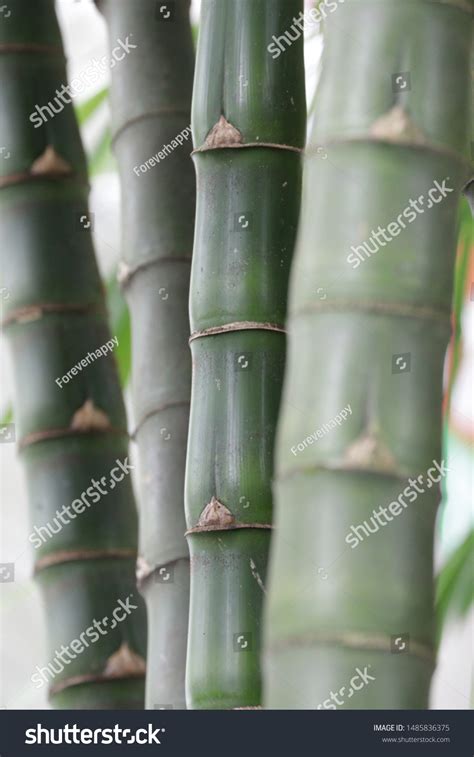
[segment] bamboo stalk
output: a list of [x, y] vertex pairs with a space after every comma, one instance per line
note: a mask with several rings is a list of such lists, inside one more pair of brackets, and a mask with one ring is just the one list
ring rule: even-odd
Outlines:
[[[112, 471], [120, 459], [128, 473], [126, 419], [114, 359], [112, 353], [86, 358], [110, 340], [101, 283], [86, 219], [87, 215], [87, 168], [72, 105], [57, 99], [44, 124], [35, 108], [53, 100], [67, 81], [63, 48], [52, 0], [38, 0], [33, 14], [27, 0], [9, 0], [10, 16], [0, 23], [0, 143], [8, 148], [9, 159], [0, 161], [0, 247], [4, 282], [10, 294], [4, 306], [4, 324], [12, 352], [16, 393], [15, 410], [16, 433], [26, 472], [33, 530], [30, 539], [36, 550], [35, 572], [41, 586], [48, 629], [48, 672], [33, 672], [32, 682], [38, 687], [48, 680], [52, 703], [59, 708], [143, 708], [144, 687], [144, 651], [146, 643], [144, 608], [135, 586], [136, 520], [130, 477], [124, 472], [121, 482], [113, 482]], [[124, 602], [131, 612], [125, 612], [119, 601]], [[68, 380], [62, 378], [73, 368]]]
[[190, 302], [193, 379], [185, 497], [188, 541], [191, 555], [191, 598], [186, 686], [188, 707], [195, 709], [229, 709], [261, 706], [260, 655], [261, 613], [272, 518], [271, 480], [274, 437], [285, 355], [284, 329], [288, 277], [299, 211], [301, 174], [300, 151], [304, 144], [306, 118], [302, 35], [275, 61], [267, 49], [274, 35], [283, 33], [302, 9], [301, 0], [218, 0], [203, 0], [193, 105], [193, 131], [198, 198]]
[[433, 577], [432, 544], [440, 486], [428, 481], [427, 470], [441, 460], [442, 369], [449, 336], [458, 200], [469, 174], [467, 147], [469, 133], [471, 25], [472, 2], [347, 1], [328, 17], [317, 116], [308, 151], [301, 227], [290, 297], [289, 356], [277, 446], [276, 479], [277, 532], [272, 560], [266, 631], [266, 704], [273, 708], [339, 709], [426, 708], [434, 659]]
[[[191, 158], [190, 117], [194, 55], [189, 16], [189, 0], [178, 0], [169, 21], [159, 15], [156, 0], [102, 0], [99, 4], [108, 24], [110, 48], [127, 36], [137, 46], [132, 55], [112, 70], [112, 115], [114, 126], [114, 150], [118, 161], [122, 187], [123, 249], [122, 280], [131, 314], [133, 367], [133, 399], [140, 470], [141, 503], [138, 575], [147, 605], [149, 623], [146, 697], [147, 707], [185, 708], [184, 685], [189, 599], [189, 555], [185, 537], [183, 494], [191, 378], [191, 364], [188, 347], [188, 306], [190, 269], [194, 223], [195, 181]], [[154, 155], [153, 164], [144, 165]]]

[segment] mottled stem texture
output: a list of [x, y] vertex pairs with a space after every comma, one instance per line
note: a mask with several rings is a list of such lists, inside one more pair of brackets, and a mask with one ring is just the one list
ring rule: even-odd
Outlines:
[[[34, 13], [28, 0], [8, 0], [9, 16], [0, 22], [0, 146], [7, 148], [0, 161], [0, 248], [3, 283], [10, 295], [3, 308], [3, 326], [11, 347], [16, 395], [14, 416], [17, 439], [26, 472], [32, 523], [31, 541], [35, 548], [35, 572], [42, 591], [48, 632], [47, 660], [39, 661], [31, 683], [37, 687], [49, 684], [52, 704], [58, 708], [143, 708], [146, 637], [145, 609], [135, 584], [137, 525], [127, 452], [126, 420], [106, 315], [103, 290], [94, 254], [87, 205], [88, 188], [86, 163], [70, 96], [58, 97], [67, 82], [64, 52], [52, 0], [35, 0]], [[109, 341], [110, 349], [96, 352]]]
[[268, 49], [273, 37], [290, 28], [303, 8], [302, 0], [203, 0], [193, 101], [194, 158], [197, 176], [197, 212], [191, 282], [190, 308], [193, 378], [185, 496], [188, 541], [191, 555], [191, 597], [186, 690], [188, 707], [198, 710], [261, 707], [260, 636], [268, 551], [271, 538], [273, 449], [285, 359], [285, 324], [289, 270], [294, 247], [301, 195], [301, 151], [304, 145], [306, 116], [302, 33], [277, 60]]
[[113, 68], [111, 93], [114, 150], [119, 164], [122, 195], [122, 261], [120, 276], [130, 309], [132, 328], [132, 371], [135, 438], [138, 447], [140, 496], [138, 579], [148, 610], [148, 643], [146, 701], [148, 708], [171, 706], [175, 709], [185, 708], [185, 669], [189, 600], [189, 553], [185, 535], [184, 502], [184, 478], [191, 384], [191, 361], [189, 353], [188, 299], [195, 210], [195, 187], [190, 120], [194, 59], [188, 0], [178, 0], [169, 12], [153, 0], [100, 0], [99, 6], [108, 24], [110, 50], [125, 37], [135, 46], [127, 57]]
[[440, 493], [438, 480], [447, 473], [441, 451], [443, 364], [449, 337], [458, 204], [461, 192], [472, 172], [469, 162], [470, 59], [472, 47], [472, 0], [347, 0], [328, 15], [315, 121], [307, 151], [301, 227], [290, 289], [289, 350], [276, 452], [276, 527], [265, 628], [265, 705], [271, 708], [354, 709], [426, 708], [435, 659], [433, 603], [433, 534]]

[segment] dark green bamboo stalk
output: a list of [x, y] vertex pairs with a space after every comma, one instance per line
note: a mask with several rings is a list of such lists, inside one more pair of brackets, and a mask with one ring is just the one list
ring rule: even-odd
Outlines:
[[[144, 696], [144, 653], [146, 642], [144, 608], [135, 586], [136, 519], [130, 474], [115, 484], [111, 470], [127, 458], [126, 419], [114, 359], [110, 353], [88, 357], [110, 340], [102, 288], [87, 223], [87, 168], [70, 96], [63, 88], [64, 102], [57, 94], [67, 82], [63, 47], [52, 0], [37, 0], [33, 14], [28, 0], [9, 0], [10, 16], [0, 22], [0, 144], [10, 152], [7, 160], [0, 160], [0, 245], [3, 281], [11, 296], [4, 303], [4, 322], [12, 352], [16, 393], [15, 412], [16, 432], [27, 476], [32, 526], [36, 526], [29, 539], [37, 549], [35, 569], [43, 592], [49, 637], [48, 672], [32, 671], [35, 687], [48, 680], [53, 705], [60, 708], [142, 708]], [[35, 109], [54, 101], [48, 112]], [[120, 600], [129, 608], [128, 614], [120, 605]], [[72, 369], [68, 380], [61, 378]]]
[[123, 282], [132, 318], [133, 394], [141, 485], [139, 565], [138, 572], [147, 605], [149, 621], [146, 700], [149, 708], [164, 706], [185, 708], [184, 686], [189, 599], [189, 555], [184, 533], [184, 476], [191, 379], [191, 364], [188, 347], [188, 304], [195, 201], [195, 181], [191, 158], [190, 117], [194, 56], [189, 17], [189, 0], [178, 0], [168, 20], [153, 0], [103, 0], [98, 4], [107, 19], [111, 50], [118, 39], [128, 37], [138, 47], [112, 71], [112, 116], [114, 124], [114, 149], [118, 160], [122, 187], [123, 241]]
[[299, 210], [301, 171], [300, 151], [304, 144], [306, 118], [302, 35], [276, 60], [267, 49], [273, 37], [289, 29], [302, 7], [301, 0], [203, 0], [193, 106], [193, 130], [198, 197], [190, 308], [192, 336], [193, 382], [185, 500], [191, 563], [191, 594], [187, 676], [187, 707], [205, 709], [259, 707], [261, 703], [260, 660], [260, 624], [272, 515], [271, 481], [274, 437], [285, 356], [284, 327], [288, 279]]
[[472, 1], [423, 2], [419, 0], [348, 0], [328, 17], [316, 122], [308, 150], [301, 228], [290, 295], [289, 357], [277, 446], [276, 521], [278, 526], [272, 560], [266, 631], [266, 704], [273, 708], [426, 708], [433, 665], [433, 531], [440, 485], [428, 482], [427, 470], [439, 477], [434, 461], [441, 465], [442, 368], [449, 336], [458, 195], [469, 176], [467, 160]]

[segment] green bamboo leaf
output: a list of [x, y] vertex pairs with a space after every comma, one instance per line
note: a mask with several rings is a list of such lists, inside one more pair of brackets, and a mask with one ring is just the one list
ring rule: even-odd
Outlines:
[[454, 615], [463, 617], [474, 602], [474, 529], [472, 529], [461, 544], [453, 552], [440, 572], [437, 581], [436, 604], [438, 623], [438, 630], [440, 634], [448, 618]]
[[11, 405], [9, 405], [5, 411], [1, 419], [0, 420], [0, 425], [3, 426], [8, 424], [12, 422], [13, 420], [13, 409]]
[[122, 387], [126, 387], [129, 381], [131, 368], [131, 340], [129, 311], [117, 280], [117, 276], [115, 272], [106, 283], [106, 288], [107, 304], [112, 335], [117, 336], [119, 344], [114, 353], [118, 364], [120, 378]]
[[111, 148], [111, 132], [108, 125], [93, 149], [88, 155], [88, 161], [89, 175], [93, 177], [104, 173], [116, 171], [117, 166]]
[[100, 106], [107, 98], [109, 93], [107, 87], [102, 89], [87, 100], [75, 106], [76, 116], [80, 126], [83, 126], [93, 114], [97, 111]]

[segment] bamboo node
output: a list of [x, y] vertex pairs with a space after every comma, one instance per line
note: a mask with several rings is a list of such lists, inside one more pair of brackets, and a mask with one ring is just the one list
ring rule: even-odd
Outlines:
[[130, 276], [132, 270], [129, 265], [122, 260], [118, 264], [117, 277], [117, 281], [121, 286], [126, 283]]
[[137, 584], [139, 585], [153, 572], [153, 568], [149, 564], [142, 556], [138, 556], [136, 564], [136, 576]]
[[243, 143], [243, 137], [239, 130], [235, 127], [222, 115], [219, 120], [207, 135], [204, 145], [204, 149], [220, 149]]
[[208, 527], [227, 528], [235, 523], [235, 518], [229, 509], [213, 496], [210, 502], [207, 504], [202, 512], [198, 522], [198, 527]]
[[141, 656], [131, 650], [127, 642], [123, 642], [118, 650], [108, 658], [104, 671], [103, 676], [107, 678], [117, 678], [137, 676], [145, 674], [146, 670], [145, 662]]
[[39, 307], [35, 306], [31, 306], [21, 311], [17, 318], [17, 322], [21, 324], [33, 322], [42, 318], [43, 314], [43, 310]]
[[49, 175], [53, 174], [58, 175], [66, 175], [72, 173], [72, 168], [55, 150], [53, 146], [49, 145], [41, 155], [35, 160], [31, 166], [30, 171], [31, 175]]
[[71, 423], [71, 428], [78, 431], [85, 432], [93, 430], [107, 430], [111, 428], [111, 423], [106, 413], [100, 409], [96, 407], [91, 399], [88, 399], [74, 414]]
[[426, 137], [422, 131], [414, 122], [406, 110], [400, 105], [396, 105], [388, 111], [378, 118], [372, 125], [370, 129], [370, 134], [377, 139], [397, 144], [404, 143], [424, 145], [427, 143]]
[[387, 473], [398, 473], [398, 467], [395, 458], [385, 443], [372, 431], [368, 431], [355, 440], [347, 450], [345, 462], [352, 468], [375, 468]]

